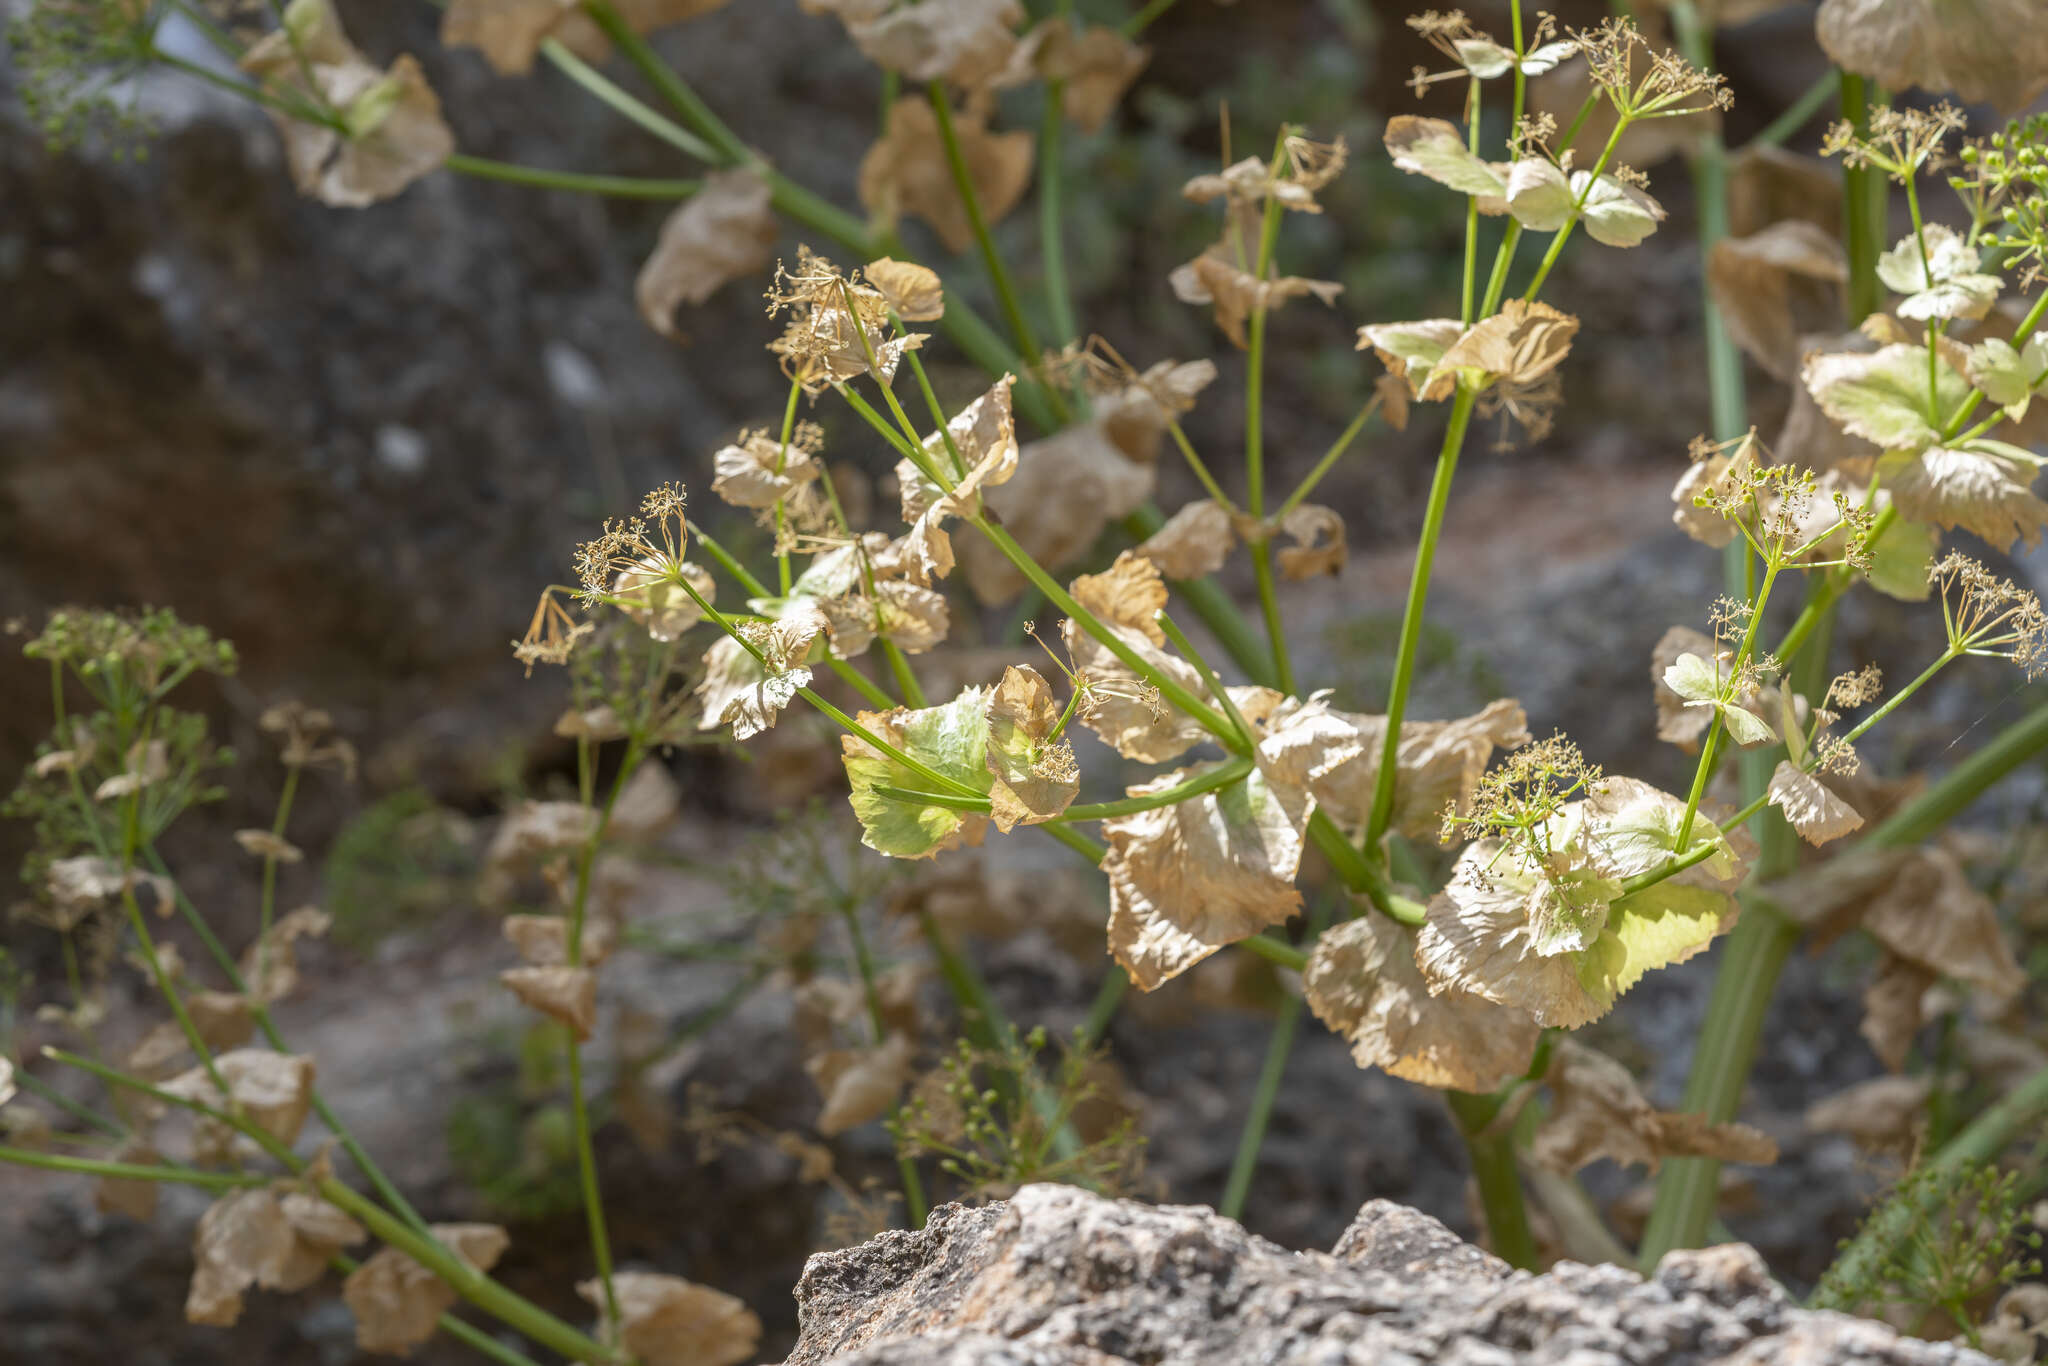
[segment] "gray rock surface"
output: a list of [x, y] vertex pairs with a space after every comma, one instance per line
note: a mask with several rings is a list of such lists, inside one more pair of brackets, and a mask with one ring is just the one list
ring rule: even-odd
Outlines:
[[1514, 1272], [1428, 1216], [1384, 1200], [1367, 1204], [1331, 1253], [1291, 1253], [1204, 1207], [1154, 1206], [1106, 1199], [1068, 1186], [1027, 1186], [1006, 1204], [940, 1207], [921, 1233], [886, 1233], [858, 1247], [812, 1257], [797, 1288], [802, 1337], [784, 1366], [967, 1366], [1116, 1366], [1120, 1363], [1313, 1363], [1317, 1366], [1506, 1366], [1510, 1363], [1556, 1363], [1560, 1366], [1820, 1366], [1821, 1362], [1921, 1366], [1989, 1360], [1960, 1348], [1900, 1337], [1880, 1323], [1795, 1308], [1753, 1250], [1741, 1244], [1669, 1255], [1649, 1280], [1625, 1269], [1562, 1263], [1540, 1276]]

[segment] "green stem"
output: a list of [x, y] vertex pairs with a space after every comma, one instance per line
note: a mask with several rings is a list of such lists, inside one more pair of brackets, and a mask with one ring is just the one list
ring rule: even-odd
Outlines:
[[[879, 1048], [887, 1041], [888, 1029], [881, 1003], [878, 981], [871, 950], [859, 921], [858, 905], [851, 897], [840, 897], [838, 905], [862, 984], [874, 1045]], [[923, 1228], [928, 1211], [920, 1175], [913, 1159], [899, 1149], [897, 1156], [899, 1175], [904, 1194], [907, 1221], [913, 1230]], [[900, 1105], [892, 1108], [892, 1120], [900, 1110]]]
[[1236, 942], [1234, 946], [1278, 965], [1298, 972], [1305, 969], [1309, 960], [1308, 954], [1288, 944], [1264, 934], [1256, 934]]
[[1364, 845], [1374, 851], [1391, 824], [1395, 795], [1400, 734], [1418, 655], [1434, 556], [1442, 532], [1449, 496], [1477, 395], [1475, 388], [1461, 384], [1455, 395], [1432, 484], [1412, 574], [1386, 712], [1386, 733]]
[[[1049, 79], [1044, 90], [1038, 153], [1038, 213], [1045, 298], [1051, 315], [1055, 346], [1064, 346], [1078, 338], [1078, 332], [1067, 274], [1062, 194], [1065, 80]], [[1067, 22], [1072, 0], [1062, 0], [1056, 12], [1057, 21]]]
[[478, 178], [537, 188], [607, 196], [654, 200], [680, 200], [695, 194], [703, 183], [697, 180], [669, 180], [575, 173], [521, 165], [459, 154], [448, 156], [443, 165], [449, 170]]
[[88, 1175], [110, 1179], [149, 1181], [192, 1185], [218, 1191], [267, 1185], [272, 1178], [263, 1175], [203, 1171], [190, 1168], [137, 1164], [75, 1157], [10, 1147], [0, 1147], [0, 1163], [67, 1173]]
[[1109, 802], [1071, 806], [1058, 819], [1066, 822], [1110, 819], [1173, 805], [1190, 798], [1226, 787], [1244, 778], [1252, 771], [1253, 762], [1249, 757], [1239, 756], [1223, 762], [1207, 772], [1163, 791], [1146, 796], [1132, 797]]
[[601, 74], [554, 38], [541, 43], [540, 51], [547, 60], [570, 79], [617, 113], [686, 155], [708, 164], [717, 165], [723, 160], [716, 149], [652, 109]]
[[1518, 1269], [1533, 1270], [1539, 1265], [1518, 1169], [1511, 1126], [1493, 1131], [1502, 1103], [1498, 1096], [1446, 1091], [1445, 1098], [1466, 1144], [1493, 1252]]
[[[1301, 996], [1289, 995], [1279, 1009], [1222, 1196], [1216, 1211], [1230, 1220], [1241, 1218], [1270, 1118], [1293, 1046], [1305, 1003]], [[1263, 933], [1252, 938], [1268, 939]]]
[[[1207, 578], [1176, 583], [1175, 590], [1220, 644], [1236, 666], [1252, 681], [1270, 686], [1277, 681], [1271, 673], [1272, 661], [1264, 643], [1220, 586]], [[1164, 525], [1165, 518], [1156, 507], [1148, 504], [1120, 520], [1120, 526], [1133, 541], [1143, 541]]]
[[1135, 39], [1151, 24], [1173, 7], [1177, 0], [1149, 0], [1146, 4], [1126, 21], [1122, 30], [1125, 37]]
[[1632, 121], [1626, 115], [1617, 116], [1616, 125], [1591, 172], [1584, 189], [1575, 199], [1565, 222], [1554, 235], [1534, 277], [1522, 297], [1531, 301], [1537, 296], [1582, 216], [1584, 206], [1597, 184], [1598, 179], [1612, 159], [1615, 149]]
[[1839, 68], [1831, 66], [1790, 105], [1746, 143], [1742, 150], [1779, 146], [1801, 129], [1824, 107], [1835, 99], [1842, 86], [1843, 74]]
[[1316, 487], [1347, 450], [1380, 406], [1381, 400], [1376, 393], [1364, 406], [1295, 489], [1273, 513], [1275, 523], [1281, 522], [1313, 492]]

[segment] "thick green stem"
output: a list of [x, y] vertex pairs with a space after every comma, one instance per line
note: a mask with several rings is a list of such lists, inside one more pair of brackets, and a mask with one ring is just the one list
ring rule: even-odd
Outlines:
[[[1054, 345], [1063, 347], [1077, 338], [1078, 332], [1066, 268], [1062, 191], [1065, 80], [1048, 79], [1044, 93], [1038, 152], [1038, 210], [1044, 290], [1054, 332]], [[1061, 0], [1055, 22], [1066, 22], [1072, 0]]]
[[1516, 1159], [1512, 1128], [1506, 1125], [1496, 1131], [1494, 1125], [1502, 1106], [1498, 1096], [1446, 1091], [1445, 1097], [1468, 1150], [1493, 1252], [1514, 1267], [1536, 1270], [1538, 1261]]
[[1294, 1042], [1305, 1003], [1302, 997], [1290, 994], [1279, 1010], [1221, 1199], [1216, 1207], [1219, 1214], [1232, 1219], [1241, 1218], [1272, 1111]]
[[473, 177], [536, 188], [594, 195], [666, 201], [688, 198], [700, 189], [702, 182], [695, 180], [665, 180], [564, 172], [457, 154], [447, 158], [443, 164], [449, 170]]
[[1368, 857], [1376, 860], [1379, 842], [1391, 825], [1395, 795], [1400, 734], [1418, 655], [1434, 556], [1442, 531], [1450, 493], [1478, 392], [1469, 385], [1460, 385], [1453, 402], [1430, 493], [1412, 574], [1386, 712], [1386, 732], [1365, 841]]
[[0, 1163], [25, 1167], [118, 1180], [162, 1182], [191, 1185], [218, 1191], [266, 1185], [272, 1178], [264, 1175], [205, 1171], [189, 1168], [138, 1164], [68, 1156], [27, 1149], [0, 1147]]

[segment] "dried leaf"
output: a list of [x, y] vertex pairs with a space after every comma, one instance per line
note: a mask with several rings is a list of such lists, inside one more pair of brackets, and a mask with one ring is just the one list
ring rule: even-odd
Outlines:
[[[858, 188], [862, 206], [887, 223], [905, 214], [921, 218], [934, 229], [949, 252], [962, 252], [974, 243], [973, 227], [954, 181], [933, 109], [922, 96], [905, 96], [891, 108], [886, 134], [870, 147], [859, 167]], [[996, 224], [1015, 207], [1030, 184], [1036, 137], [1029, 130], [989, 133], [983, 116], [970, 108], [952, 113], [956, 137], [986, 223]], [[926, 1], [918, 10], [942, 10], [954, 0]]]
[[1913, 1040], [1925, 1022], [1924, 999], [1938, 979], [1936, 974], [1921, 965], [1887, 953], [1863, 995], [1865, 1014], [1859, 1030], [1883, 1064], [1895, 1073], [1904, 1069]]
[[1928, 1119], [1927, 1108], [1934, 1089], [1934, 1077], [1930, 1072], [1914, 1076], [1881, 1076], [1846, 1087], [1807, 1106], [1803, 1124], [1809, 1133], [1838, 1133], [1848, 1135], [1857, 1145], [1877, 1154], [1908, 1155], [1916, 1145]]
[[1060, 720], [1061, 710], [1044, 678], [1029, 666], [1010, 666], [988, 699], [987, 767], [994, 780], [990, 790], [993, 818], [999, 830], [1007, 834], [1017, 823], [1038, 824], [1062, 814], [1078, 793], [1078, 770], [1070, 742], [1049, 738]]
[[[210, 1052], [216, 1053], [239, 1047], [255, 1032], [251, 1000], [241, 994], [208, 990], [188, 993], [184, 998], [185, 1014]], [[184, 1056], [189, 1048], [188, 1038], [180, 1022], [174, 1019], [158, 1024], [129, 1054], [125, 1062], [129, 1071], [144, 1077], [159, 1075], [168, 1065]]]
[[1186, 504], [1135, 550], [1153, 563], [1165, 577], [1181, 580], [1199, 578], [1219, 571], [1236, 541], [1228, 511], [1214, 500], [1204, 499]]
[[1698, 1114], [1659, 1111], [1645, 1098], [1626, 1069], [1608, 1057], [1569, 1040], [1557, 1040], [1545, 1079], [1556, 1102], [1531, 1139], [1530, 1156], [1535, 1163], [1566, 1176], [1604, 1157], [1624, 1166], [1642, 1165], [1655, 1172], [1665, 1157], [1707, 1157], [1722, 1161], [1769, 1164], [1778, 1160], [1777, 1144], [1758, 1130], [1742, 1124], [1711, 1124]]
[[443, 14], [440, 41], [448, 47], [470, 46], [479, 49], [497, 74], [522, 77], [530, 72], [541, 45], [570, 16], [579, 11], [579, 0], [452, 0]]
[[250, 997], [267, 1005], [283, 999], [295, 989], [299, 979], [295, 943], [302, 938], [324, 938], [331, 925], [331, 917], [314, 906], [298, 907], [277, 920], [268, 931], [246, 950], [238, 966]]
[[569, 1027], [579, 1042], [587, 1041], [595, 1027], [595, 973], [588, 967], [550, 966], [528, 966], [502, 971], [498, 978], [521, 1002]]
[[1025, 41], [1032, 51], [1033, 67], [1042, 79], [1063, 81], [1062, 112], [1085, 133], [1099, 133], [1149, 60], [1150, 50], [1131, 41], [1117, 28], [1101, 25], [1084, 26], [1055, 19], [1040, 24]]
[[1527, 1012], [1504, 1007], [1455, 988], [1432, 996], [1415, 964], [1415, 932], [1371, 912], [1331, 927], [1317, 939], [1302, 981], [1308, 1004], [1320, 1020], [1351, 1043], [1353, 1059], [1362, 1067], [1380, 1067], [1395, 1076], [1427, 1086], [1477, 1092], [1488, 1092], [1526, 1073], [1541, 1031]]
[[1140, 633], [1156, 646], [1165, 646], [1166, 636], [1156, 619], [1168, 602], [1168, 593], [1157, 567], [1140, 552], [1128, 550], [1121, 552], [1112, 568], [1104, 573], [1078, 576], [1069, 586], [1070, 593], [1081, 606], [1112, 625]]
[[1877, 472], [1903, 517], [1909, 521], [1968, 530], [2001, 550], [2010, 550], [2016, 541], [2030, 548], [2039, 543], [2043, 527], [2048, 525], [2048, 505], [2031, 491], [2041, 467], [2041, 459], [2021, 447], [1984, 437], [1954, 446], [1936, 446], [1907, 455], [1881, 458]]
[[1449, 397], [1455, 387], [1456, 375], [1439, 367], [1444, 356], [1459, 340], [1465, 329], [1456, 319], [1433, 319], [1416, 322], [1367, 325], [1359, 329], [1358, 349], [1372, 347], [1390, 375], [1407, 380], [1409, 395], [1428, 402]]
[[[612, 1290], [617, 1298], [621, 1323], [616, 1340], [643, 1366], [733, 1366], [752, 1357], [762, 1330], [759, 1320], [737, 1297], [672, 1276], [645, 1272], [618, 1272], [612, 1277]], [[615, 1339], [606, 1308], [605, 1285], [600, 1279], [578, 1283], [578, 1295], [599, 1308], [601, 1341]]]
[[[1888, 345], [1874, 353], [1818, 352], [1807, 356], [1802, 366], [1802, 381], [1824, 413], [1848, 434], [1868, 440], [1886, 451], [1917, 452], [1935, 444], [1939, 436], [1927, 417], [1929, 374], [1928, 355], [1923, 347], [1901, 343]], [[1936, 369], [1937, 398], [1944, 412], [1954, 411], [1970, 391], [1967, 381], [1945, 362]]]
[[[543, 968], [565, 966], [568, 962], [568, 918], [560, 915], [517, 914], [506, 916], [502, 924], [502, 932], [526, 965]], [[583, 925], [581, 949], [582, 963], [594, 967], [601, 964], [613, 948], [614, 930], [609, 921], [591, 916]]]
[[[1085, 556], [1111, 522], [1136, 510], [1152, 496], [1157, 476], [1149, 459], [1134, 459], [1113, 433], [1148, 429], [1127, 417], [1122, 423], [1107, 404], [1098, 404], [1095, 419], [1022, 447], [1015, 478], [982, 494], [985, 506], [1041, 567], [1056, 571]], [[991, 542], [978, 537], [957, 548], [965, 577], [979, 599], [991, 605], [1013, 601], [1029, 584], [1024, 576]]]
[[2026, 978], [1999, 923], [1995, 907], [1972, 883], [1954, 855], [1933, 847], [1916, 850], [1862, 908], [1861, 927], [1893, 953], [1939, 975], [1966, 983], [2002, 1005], [2025, 988]]
[[[119, 1214], [139, 1222], [152, 1221], [159, 1202], [160, 1182], [100, 1176], [94, 1183], [94, 1208], [102, 1214]], [[114, 1160], [129, 1165], [152, 1166], [161, 1165], [161, 1155], [141, 1139], [130, 1139], [114, 1152]], [[4, 1081], [0, 1081], [0, 1104], [4, 1104], [6, 1087]], [[0, 1076], [4, 1076], [8, 1064], [0, 1058]]]
[[1181, 302], [1211, 305], [1215, 321], [1239, 350], [1248, 346], [1244, 323], [1256, 312], [1273, 313], [1291, 299], [1312, 296], [1331, 306], [1344, 287], [1337, 282], [1287, 276], [1262, 279], [1241, 267], [1228, 237], [1171, 273], [1170, 284]]
[[1580, 202], [1581, 222], [1588, 235], [1602, 244], [1622, 248], [1634, 247], [1654, 232], [1657, 226], [1667, 215], [1661, 205], [1644, 190], [1607, 174], [1593, 179], [1588, 171], [1572, 172], [1571, 187], [1575, 201]]
[[220, 1055], [213, 1061], [230, 1094], [224, 1098], [205, 1067], [196, 1067], [163, 1084], [161, 1089], [175, 1096], [219, 1109], [236, 1108], [251, 1122], [288, 1147], [296, 1141], [311, 1108], [311, 1093], [316, 1069], [313, 1057], [255, 1049], [238, 1049]]
[[882, 294], [891, 309], [905, 322], [939, 320], [944, 314], [943, 286], [937, 273], [922, 265], [883, 257], [866, 264], [863, 273], [867, 283]]
[[1017, 470], [1020, 458], [1012, 410], [1013, 376], [1006, 375], [948, 422], [944, 437], [936, 432], [924, 441], [924, 458], [936, 468], [950, 468], [955, 451], [963, 468], [950, 494], [939, 490], [906, 458], [896, 465], [902, 518], [911, 528], [905, 539], [901, 573], [919, 587], [950, 574], [955, 562], [951, 541], [943, 525], [949, 517], [973, 514], [981, 490], [1008, 482]]
[[227, 1191], [206, 1210], [196, 1226], [193, 1245], [195, 1265], [185, 1308], [187, 1322], [230, 1327], [238, 1321], [246, 1292], [255, 1285], [276, 1286], [295, 1248], [295, 1235], [274, 1191], [260, 1187]]
[[1770, 803], [1780, 808], [1786, 819], [1807, 842], [1817, 846], [1862, 828], [1863, 819], [1856, 811], [1828, 788], [1818, 776], [1804, 772], [1787, 760], [1781, 760], [1775, 768], [1767, 790]]
[[296, 120], [275, 110], [272, 116], [282, 135], [294, 183], [300, 191], [335, 207], [362, 207], [393, 196], [439, 166], [454, 152], [454, 138], [441, 117], [439, 102], [412, 56], [402, 55], [380, 74], [348, 40], [329, 0], [293, 0], [284, 13], [283, 24], [249, 48], [240, 65], [266, 89], [321, 103], [336, 110], [348, 132]]
[[819, 1089], [824, 1103], [815, 1125], [822, 1135], [833, 1136], [884, 1116], [895, 1105], [909, 1079], [914, 1043], [907, 1035], [893, 1032], [881, 1046], [857, 1049], [839, 1049], [817, 1054], [806, 1060], [805, 1069]]
[[[1073, 667], [1090, 690], [1081, 712], [1082, 723], [1125, 758], [1153, 764], [1169, 762], [1209, 734], [1196, 720], [1160, 698], [1156, 688], [1133, 671], [1104, 644], [1070, 618], [1062, 625], [1062, 637]], [[1111, 625], [1110, 630], [1121, 644], [1140, 657], [1154, 671], [1165, 674], [1193, 695], [1202, 696], [1206, 688], [1199, 672], [1185, 661], [1164, 652], [1139, 630]]]
[[1746, 238], [1724, 238], [1712, 248], [1707, 266], [1710, 290], [1733, 339], [1774, 378], [1790, 382], [1799, 368], [1802, 332], [1795, 314], [1838, 306], [1829, 287], [1847, 283], [1847, 256], [1837, 237], [1810, 222], [1782, 221]]
[[1294, 581], [1341, 573], [1348, 556], [1344, 521], [1333, 509], [1319, 504], [1301, 503], [1291, 510], [1281, 522], [1281, 529], [1296, 541], [1297, 545], [1279, 549], [1277, 559], [1283, 578]]
[[[1142, 990], [1151, 991], [1221, 948], [1290, 918], [1302, 899], [1293, 884], [1302, 853], [1304, 828], [1315, 801], [1302, 786], [1273, 782], [1256, 769], [1243, 780], [1170, 806], [1103, 821], [1101, 830], [1111, 849], [1101, 865], [1111, 884], [1110, 952]], [[1200, 776], [1216, 765], [1199, 764], [1128, 789], [1130, 796], [1149, 796]]]
[[4, 1105], [19, 1092], [15, 1079], [16, 1069], [11, 1059], [0, 1054], [0, 1105]]
[[1712, 709], [1693, 706], [1665, 681], [1666, 674], [1684, 654], [1713, 659], [1718, 654], [1714, 641], [1703, 633], [1689, 627], [1675, 626], [1666, 631], [1654, 648], [1651, 666], [1658, 739], [1675, 745], [1688, 754], [1695, 753], [1714, 716]]
[[1475, 372], [1472, 380], [1482, 387], [1499, 381], [1519, 385], [1532, 384], [1563, 363], [1580, 321], [1545, 304], [1514, 299], [1503, 305], [1500, 312], [1465, 331], [1437, 362], [1436, 375], [1464, 369]]
[[[356, 1318], [356, 1343], [363, 1351], [404, 1355], [435, 1334], [438, 1317], [456, 1304], [458, 1293], [437, 1275], [397, 1249], [387, 1246], [362, 1263], [343, 1283], [343, 1299]], [[438, 1242], [475, 1271], [488, 1272], [510, 1244], [505, 1229], [490, 1224], [435, 1224], [429, 1229]]]
[[710, 171], [698, 191], [671, 212], [663, 225], [655, 250], [642, 266], [635, 283], [635, 302], [644, 320], [657, 332], [676, 341], [684, 339], [675, 325], [675, 312], [681, 305], [701, 305], [726, 282], [763, 270], [771, 261], [780, 230], [767, 182], [748, 168]]
[[2048, 87], [2048, 32], [2043, 29], [2037, 7], [2028, 0], [1823, 0], [1815, 26], [1821, 47], [1843, 70], [1872, 79], [1892, 91], [1916, 86], [1930, 92], [1953, 92], [1965, 103], [1991, 102], [2006, 114], [2018, 113]]
[[970, 91], [999, 77], [1010, 63], [1017, 43], [1013, 30], [1025, 17], [1018, 0], [915, 0], [888, 10], [874, 6], [836, 7], [857, 47], [873, 62], [918, 84], [942, 79]]
[[1471, 152], [1459, 127], [1444, 120], [1399, 114], [1389, 120], [1382, 139], [1396, 167], [1411, 174], [1420, 174], [1465, 195], [1500, 200], [1507, 194], [1507, 185], [1500, 171]]
[[1750, 237], [1775, 224], [1794, 219], [1814, 224], [1832, 239], [1840, 236], [1842, 203], [1842, 175], [1837, 162], [1771, 145], [1762, 146], [1752, 142], [1730, 157], [1728, 194], [1731, 236]]

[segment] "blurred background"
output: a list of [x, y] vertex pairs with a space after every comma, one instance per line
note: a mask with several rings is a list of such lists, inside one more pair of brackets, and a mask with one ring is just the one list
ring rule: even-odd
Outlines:
[[[292, 835], [315, 856], [288, 872], [284, 905], [319, 902], [338, 922], [280, 1022], [320, 1063], [323, 1088], [428, 1212], [509, 1224], [508, 1281], [571, 1317], [584, 1249], [546, 1071], [492, 977], [510, 958], [472, 886], [493, 822], [522, 797], [561, 794], [573, 781], [573, 748], [552, 733], [566, 686], [511, 659], [536, 595], [627, 493], [678, 478], [711, 528], [759, 553], [765, 542], [709, 497], [710, 454], [743, 426], [773, 425], [785, 398], [756, 282], [737, 282], [681, 319], [686, 345], [646, 328], [631, 289], [667, 209], [436, 175], [370, 210], [332, 210], [294, 194], [262, 111], [166, 73], [141, 88], [156, 129], [134, 158], [44, 149], [0, 64], [0, 616], [35, 629], [51, 607], [164, 604], [237, 644], [240, 674], [188, 691], [241, 757], [225, 801], [196, 815], [167, 845], [182, 882], [234, 944], [254, 925], [255, 879], [227, 832], [268, 822], [283, 773], [255, 718], [286, 697], [327, 709], [363, 756], [357, 784], [311, 778]], [[1175, 301], [1165, 275], [1215, 237], [1215, 214], [1180, 198], [1184, 179], [1219, 165], [1224, 108], [1243, 156], [1285, 119], [1351, 144], [1354, 164], [1282, 237], [1282, 269], [1345, 284], [1335, 309], [1299, 301], [1276, 319], [1267, 401], [1275, 485], [1289, 487], [1359, 408], [1379, 367], [1352, 347], [1356, 325], [1454, 312], [1463, 210], [1452, 195], [1389, 167], [1378, 141], [1386, 117], [1418, 109], [1409, 70], [1437, 62], [1392, 5], [1361, 0], [1184, 0], [1146, 34], [1152, 61], [1105, 132], [1070, 143], [1067, 233], [1080, 319], [1138, 365], [1214, 354], [1223, 372], [1187, 425], [1219, 471], [1237, 469], [1243, 366], [1203, 311]], [[1693, 203], [1682, 158], [1647, 167], [1670, 221], [1638, 250], [1574, 249], [1547, 295], [1582, 318], [1555, 430], [1534, 444], [1487, 427], [1468, 449], [1438, 566], [1417, 715], [1460, 716], [1503, 694], [1521, 698], [1537, 735], [1563, 730], [1608, 768], [1681, 789], [1692, 760], [1654, 742], [1649, 650], [1670, 624], [1704, 626], [1721, 560], [1671, 527], [1668, 492], [1707, 416]], [[733, 995], [739, 966], [685, 949], [628, 956], [605, 979], [621, 1010], [597, 1045], [670, 1122], [608, 1123], [598, 1136], [621, 1258], [737, 1293], [764, 1319], [769, 1360], [794, 1336], [790, 1286], [848, 1204], [771, 1145], [725, 1141], [715, 1112], [801, 1132], [817, 1111], [785, 991]], [[172, 1192], [150, 1226], [95, 1212], [85, 1187], [0, 1169], [0, 1359], [45, 1363], [353, 1360], [349, 1318], [330, 1292], [257, 1296], [231, 1334], [181, 1321], [193, 1196]], [[1342, 1043], [1311, 1023], [1289, 1069], [1245, 1222], [1288, 1247], [1327, 1246], [1368, 1197], [1401, 1199], [1469, 1231], [1460, 1144], [1434, 1095], [1352, 1066]], [[1816, 1276], [1872, 1188], [1865, 1158], [1842, 1137], [1806, 1135], [1798, 1117], [1816, 1095], [1880, 1070], [1857, 1031], [1865, 963], [1850, 949], [1795, 961], [1778, 996], [1747, 1117], [1781, 1140], [1780, 1166], [1732, 1172], [1728, 1224], [1792, 1281]], [[798, 181], [850, 209], [881, 86], [837, 24], [784, 0], [738, 0], [655, 43], [739, 133]], [[636, 894], [696, 943], [746, 940], [751, 893], [790, 868], [775, 831], [816, 799], [830, 828], [843, 819], [837, 763], [788, 722], [754, 758], [707, 744], [666, 761], [681, 801]], [[1151, 1140], [1145, 1192], [1188, 1203], [1217, 1199], [1269, 1029], [1260, 991], [1186, 980], [1126, 1009], [1111, 1033], [1122, 1101]], [[1440, 414], [1423, 408], [1405, 434], [1373, 427], [1317, 495], [1347, 519], [1352, 557], [1342, 576], [1288, 590], [1301, 670], [1354, 708], [1381, 705]], [[371, 60], [417, 54], [464, 152], [528, 164], [645, 176], [690, 175], [673, 154], [546, 69], [515, 82], [438, 43], [432, 4], [338, 3]], [[1072, 1028], [1108, 960], [1071, 929], [1103, 896], [1046, 845], [1010, 933], [975, 945], [1012, 1016]], [[1737, 97], [1723, 131], [1739, 147], [1823, 72], [1804, 2], [1722, 31], [1715, 54]], [[1888, 774], [1951, 761], [2026, 707], [2011, 671], [1962, 669], [1867, 756]], [[1675, 1102], [1714, 962], [1657, 974], [1591, 1033]], [[1836, 631], [1836, 665], [1925, 658], [1939, 620], [1858, 596]], [[10, 647], [0, 658], [0, 770], [10, 781], [48, 731], [47, 674]], [[867, 473], [877, 525], [891, 521], [886, 450], [844, 412], [820, 404], [830, 458]], [[2038, 765], [2007, 781], [1975, 820], [2007, 833], [2041, 823], [2045, 785]], [[0, 924], [0, 946], [37, 981], [54, 975], [53, 935], [20, 921]], [[847, 1179], [890, 1170], [886, 1136], [873, 1126], [836, 1141]], [[1592, 1184], [1618, 1224], [1642, 1217], [1640, 1174], [1595, 1171]], [[987, 305], [980, 272], [909, 230], [954, 291]], [[117, 968], [109, 1010], [138, 1030], [154, 1020], [139, 978]], [[955, 400], [986, 382], [942, 340], [927, 355]], [[997, 231], [1032, 285], [1036, 230], [1027, 205]], [[1001, 645], [1007, 614], [956, 609], [956, 642]], [[1787, 391], [1752, 369], [1754, 419], [1775, 432]], [[27, 832], [0, 828], [8, 901]], [[33, 986], [15, 1002], [24, 1045], [39, 1041]], [[1162, 461], [1162, 507], [1200, 494]], [[1597, 21], [1598, 7], [1563, 5], [1566, 26]], [[1482, 0], [1473, 20], [1503, 33], [1506, 21]], [[1004, 122], [1033, 126], [1035, 94]], [[1820, 120], [1786, 143], [1815, 150]]]

